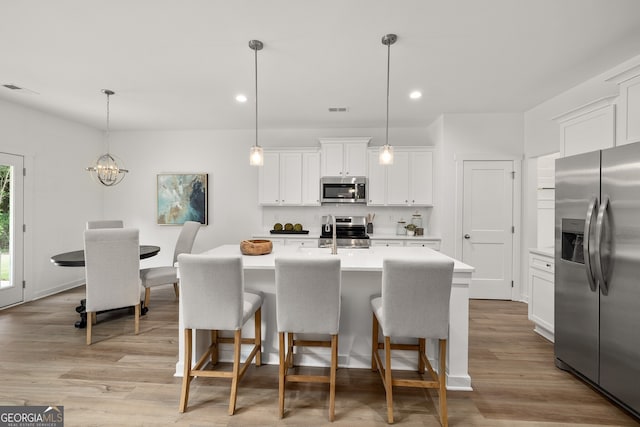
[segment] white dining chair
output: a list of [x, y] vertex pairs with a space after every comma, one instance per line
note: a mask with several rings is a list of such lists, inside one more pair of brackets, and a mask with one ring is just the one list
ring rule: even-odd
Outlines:
[[146, 268], [140, 271], [140, 276], [142, 284], [145, 289], [144, 306], [148, 308], [150, 300], [150, 291], [152, 287], [173, 284], [175, 294], [177, 299], [179, 296], [179, 281], [177, 271], [175, 264], [179, 255], [183, 253], [191, 253], [195, 239], [201, 224], [199, 222], [187, 221], [183, 225], [177, 240], [174, 250], [172, 265]]
[[[434, 388], [438, 389], [441, 424], [445, 427], [448, 425], [446, 398], [446, 351], [449, 328], [449, 308], [454, 264], [452, 260], [444, 259], [384, 259], [383, 263], [382, 286], [382, 294], [373, 296], [370, 301], [373, 313], [372, 342], [372, 371], [379, 371], [386, 393], [388, 423], [394, 423], [393, 408], [393, 387]], [[428, 379], [423, 375], [421, 380], [393, 378], [391, 352], [395, 349], [418, 351], [417, 371], [424, 375], [426, 366], [429, 375]], [[439, 343], [439, 366], [437, 374], [426, 356], [426, 339], [437, 339]], [[418, 338], [416, 345], [391, 343], [391, 337], [403, 337]], [[384, 338], [383, 344], [378, 342], [380, 327]], [[384, 364], [378, 352], [384, 349], [385, 359]]]
[[86, 226], [86, 230], [93, 229], [116, 228], [123, 228], [124, 226], [123, 220], [90, 220], [92, 221], [87, 221]]
[[[329, 383], [329, 420], [333, 421], [335, 417], [335, 394], [340, 314], [341, 274], [341, 263], [339, 258], [329, 256], [325, 257], [276, 257], [275, 265], [277, 328], [279, 339], [279, 415], [281, 419], [284, 415], [285, 387], [287, 382], [314, 382]], [[288, 373], [293, 368], [294, 347], [330, 347], [331, 357], [329, 375], [313, 375]], [[299, 334], [314, 334], [329, 335], [329, 340], [312, 340], [300, 338]]]
[[[261, 309], [264, 298], [261, 292], [244, 289], [242, 257], [218, 257], [206, 255], [179, 254], [178, 259], [181, 279], [180, 310], [183, 319], [184, 347], [184, 369], [179, 409], [183, 413], [187, 407], [191, 382], [195, 376], [232, 379], [228, 415], [234, 415], [236, 405], [238, 385], [254, 357], [256, 366], [261, 366]], [[205, 369], [208, 361], [213, 365], [217, 364], [220, 344], [231, 343], [234, 349], [232, 372], [217, 370]], [[198, 330], [210, 330], [211, 344], [193, 367], [192, 364], [192, 336]], [[255, 338], [242, 338], [242, 326], [254, 316]], [[251, 350], [245, 361], [241, 364], [241, 344], [252, 344]], [[221, 337], [218, 331], [233, 331], [234, 338]]]
[[85, 269], [86, 279], [86, 304], [87, 326], [86, 342], [89, 346], [92, 341], [92, 328], [97, 319], [96, 312], [131, 306], [135, 307], [134, 325], [136, 335], [139, 331], [140, 306], [141, 288], [139, 274], [139, 233], [137, 229], [123, 229], [110, 228], [108, 229], [85, 230], [84, 235]]

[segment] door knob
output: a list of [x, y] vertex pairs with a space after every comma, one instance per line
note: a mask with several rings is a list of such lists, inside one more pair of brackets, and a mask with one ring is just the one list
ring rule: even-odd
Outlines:
[[464, 237], [466, 239], [470, 239], [471, 236], [469, 234], [465, 234]]

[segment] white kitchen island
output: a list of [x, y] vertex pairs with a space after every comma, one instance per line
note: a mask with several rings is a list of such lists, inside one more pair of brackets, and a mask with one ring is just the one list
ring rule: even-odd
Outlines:
[[[371, 338], [372, 316], [370, 305], [370, 296], [381, 292], [381, 278], [383, 259], [391, 257], [409, 258], [418, 257], [442, 258], [447, 256], [429, 248], [417, 247], [378, 247], [367, 249], [338, 249], [338, 255], [330, 255], [330, 248], [315, 248], [274, 245], [272, 254], [258, 256], [243, 256], [245, 288], [263, 291], [265, 298], [262, 313], [263, 363], [279, 364], [276, 322], [275, 283], [275, 258], [279, 256], [337, 256], [341, 259], [342, 279], [342, 291], [339, 342], [339, 367], [371, 368]], [[471, 390], [471, 379], [468, 372], [468, 291], [473, 268], [455, 259], [453, 282], [450, 304], [450, 327], [447, 356], [447, 388], [451, 390]], [[296, 354], [296, 364], [314, 366], [329, 366], [329, 349], [302, 348], [302, 353]], [[393, 351], [393, 369], [416, 369], [417, 359], [414, 352]], [[205, 331], [199, 331], [194, 340], [194, 361], [209, 345], [209, 334]], [[182, 328], [182, 307], [180, 307], [179, 335], [179, 359], [176, 365], [176, 376], [182, 376], [184, 347]], [[239, 245], [224, 245], [206, 252], [213, 255], [241, 255]], [[225, 361], [232, 361], [232, 347], [222, 345], [219, 359]], [[438, 355], [434, 343], [428, 343], [428, 354], [431, 359]], [[253, 336], [253, 322], [248, 322], [242, 335]]]

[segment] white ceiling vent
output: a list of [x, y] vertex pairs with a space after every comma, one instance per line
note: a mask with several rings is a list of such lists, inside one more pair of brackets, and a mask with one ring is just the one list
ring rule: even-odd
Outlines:
[[8, 89], [19, 92], [23, 93], [38, 94], [38, 93], [32, 90], [21, 87], [14, 84], [3, 84], [2, 86]]
[[348, 112], [348, 107], [329, 107], [328, 110], [330, 112], [340, 112], [338, 113]]

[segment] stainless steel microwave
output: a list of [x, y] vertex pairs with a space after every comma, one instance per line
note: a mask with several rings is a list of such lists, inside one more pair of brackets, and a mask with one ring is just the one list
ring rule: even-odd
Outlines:
[[366, 204], [367, 200], [366, 177], [323, 177], [321, 180], [321, 203], [357, 203]]

